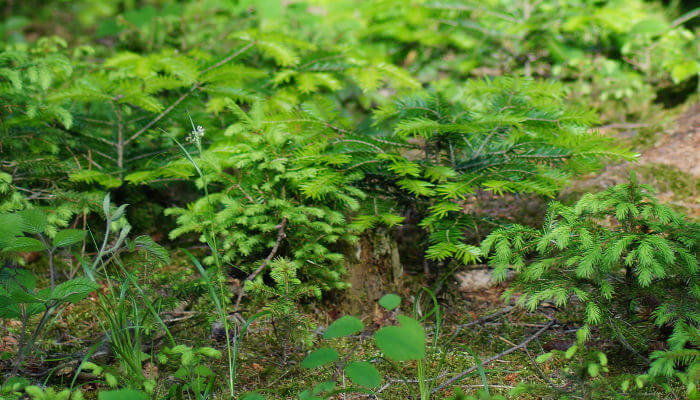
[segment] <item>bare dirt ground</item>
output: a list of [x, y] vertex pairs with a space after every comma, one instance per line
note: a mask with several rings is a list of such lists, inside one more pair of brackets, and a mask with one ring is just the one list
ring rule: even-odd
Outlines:
[[669, 165], [677, 167], [680, 170], [696, 177], [700, 177], [700, 102], [691, 107], [678, 119], [676, 127], [671, 135], [666, 135], [659, 141], [655, 147], [643, 153], [640, 161], [643, 163], [652, 163]]
[[[573, 196], [577, 199], [582, 193], [604, 189], [628, 180], [632, 169], [636, 170], [639, 181], [654, 186], [661, 202], [669, 204], [693, 219], [700, 220], [700, 103], [696, 103], [686, 109], [670, 128], [657, 134], [658, 139], [654, 146], [641, 152], [639, 159], [633, 163], [626, 162], [608, 165], [603, 172], [573, 183], [571, 187], [562, 193], [563, 197]], [[612, 133], [624, 136], [624, 132]]]

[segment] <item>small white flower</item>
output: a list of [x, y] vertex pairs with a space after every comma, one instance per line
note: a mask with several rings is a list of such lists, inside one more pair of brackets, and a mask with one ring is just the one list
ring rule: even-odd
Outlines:
[[196, 144], [200, 144], [203, 137], [205, 133], [205, 129], [200, 125], [198, 125], [195, 129], [191, 131], [187, 138], [187, 142]]

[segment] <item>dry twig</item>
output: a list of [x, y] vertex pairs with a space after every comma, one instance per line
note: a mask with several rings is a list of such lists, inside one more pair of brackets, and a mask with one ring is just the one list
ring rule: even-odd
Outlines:
[[[484, 366], [498, 360], [504, 356], [511, 353], [524, 348], [532, 341], [538, 337], [555, 324], [555, 320], [550, 320], [547, 324], [532, 335], [521, 342], [519, 344], [504, 351], [481, 362], [481, 366]], [[433, 394], [449, 386], [478, 369], [479, 365], [477, 365], [466, 369], [468, 370], [463, 371], [449, 379], [445, 382], [439, 385], [432, 390]]]
[[271, 251], [259, 267], [248, 276], [241, 284], [236, 300], [234, 308], [234, 313], [238, 313], [240, 304], [245, 291], [245, 283], [254, 279], [263, 271], [270, 261], [274, 258], [282, 241], [286, 236], [285, 230], [288, 222], [286, 215], [282, 220], [280, 224], [276, 226], [278, 233], [276, 241]]

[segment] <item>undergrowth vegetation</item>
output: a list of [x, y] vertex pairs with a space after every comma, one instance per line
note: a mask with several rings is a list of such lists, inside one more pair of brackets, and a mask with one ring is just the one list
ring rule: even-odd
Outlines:
[[[700, 398], [700, 279], [698, 222], [657, 199], [654, 188], [693, 198], [697, 182], [692, 172], [634, 163], [672, 117], [697, 99], [700, 71], [699, 14], [689, 2], [505, 0], [447, 2], [382, 0], [74, 1], [7, 1], [0, 33], [0, 399], [309, 399]], [[641, 171], [624, 182], [558, 197], [572, 181], [586, 180], [612, 163]], [[456, 290], [455, 273], [467, 274], [487, 270], [489, 284]], [[663, 172], [684, 178], [677, 184], [660, 177]]]

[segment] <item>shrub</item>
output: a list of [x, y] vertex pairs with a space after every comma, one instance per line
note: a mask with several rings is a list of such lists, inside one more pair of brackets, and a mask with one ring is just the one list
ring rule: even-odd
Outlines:
[[[171, 232], [171, 239], [190, 232], [202, 234], [201, 239], [205, 241], [204, 233], [209, 229], [220, 243], [222, 261], [248, 273], [253, 272], [269, 254], [289, 257], [294, 264], [305, 292], [320, 296], [320, 291], [348, 286], [342, 281], [343, 267], [343, 255], [337, 252], [341, 241], [355, 241], [358, 229], [348, 221], [347, 214], [357, 209], [364, 194], [351, 184], [363, 175], [348, 173], [343, 169], [349, 162], [347, 157], [332, 151], [332, 138], [325, 129], [301, 129], [294, 123], [265, 123], [271, 119], [279, 118], [279, 114], [267, 115], [263, 103], [256, 103], [248, 113], [229, 100], [228, 105], [238, 117], [239, 121], [229, 126], [224, 137], [196, 157], [202, 176], [198, 181], [198, 186], [211, 185], [208, 195], [197, 200], [185, 208], [178, 207], [167, 210], [168, 215], [176, 215], [179, 227]], [[170, 169], [190, 167], [175, 162]], [[210, 257], [204, 260], [209, 263], [215, 261]], [[309, 102], [308, 107], [316, 106]]]
[[554, 202], [550, 205], [544, 226], [539, 230], [516, 224], [493, 232], [482, 243], [483, 254], [490, 254], [489, 262], [495, 267], [495, 275], [503, 279], [508, 269], [513, 269], [519, 273], [508, 294], [522, 293], [517, 303], [534, 311], [542, 302], [550, 301], [559, 307], [578, 303], [583, 309], [582, 338], [588, 338], [594, 325], [604, 329], [604, 334], [615, 338], [631, 352], [640, 356], [648, 351], [648, 343], [655, 337], [649, 334], [650, 329], [668, 327], [667, 350], [653, 352], [650, 374], [670, 376], [676, 373], [689, 384], [698, 377], [698, 338], [700, 287], [700, 270], [698, 266], [699, 225], [686, 219], [658, 202], [649, 186], [637, 183], [633, 174], [630, 183], [617, 185], [597, 194], [585, 194], [573, 207]]
[[355, 0], [327, 2], [323, 0], [314, 0], [330, 10], [324, 21], [336, 29], [342, 41], [369, 48], [377, 48], [390, 54], [394, 63], [402, 64], [423, 82], [434, 82], [442, 79], [457, 83], [469, 77], [486, 77], [520, 75], [537, 78], [554, 78], [566, 83], [571, 102], [597, 107], [609, 118], [617, 119], [626, 115], [638, 115], [649, 109], [659, 89], [679, 84], [684, 80], [692, 86], [693, 80], [700, 72], [700, 55], [694, 43], [694, 31], [682, 23], [693, 18], [693, 10], [675, 20], [669, 14], [678, 10], [660, 11], [658, 3], [636, 0], [599, 2], [590, 0], [523, 2], [513, 0], [419, 1], [409, 3], [399, 0], [359, 2]]
[[[395, 195], [405, 206], [417, 208], [422, 218], [419, 225], [430, 232], [427, 258], [440, 261], [453, 257], [465, 264], [473, 262], [480, 254], [478, 248], [465, 241], [464, 234], [471, 229], [479, 216], [464, 211], [464, 200], [474, 196], [477, 191], [488, 191], [498, 194], [504, 193], [554, 195], [570, 177], [597, 168], [601, 161], [617, 158], [633, 158], [633, 154], [615, 146], [612, 140], [589, 130], [595, 118], [591, 113], [567, 106], [563, 100], [564, 90], [558, 83], [506, 78], [472, 81], [457, 89], [420, 92], [382, 107], [375, 112], [376, 125], [387, 130], [368, 138], [387, 149], [375, 156], [382, 164], [371, 164], [366, 173], [378, 175], [385, 180], [384, 186], [393, 187]], [[384, 187], [378, 196], [388, 192]]]

